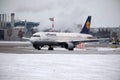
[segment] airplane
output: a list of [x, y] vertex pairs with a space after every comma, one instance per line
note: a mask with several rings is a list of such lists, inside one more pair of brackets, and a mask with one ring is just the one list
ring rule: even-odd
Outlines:
[[91, 20], [91, 16], [88, 16], [88, 17], [85, 23], [83, 28], [82, 29], [80, 33], [73, 33], [57, 32], [40, 32], [34, 33], [32, 37], [31, 36], [30, 41], [35, 49], [41, 50], [42, 47], [47, 45], [48, 46], [48, 50], [54, 50], [54, 46], [59, 46], [63, 48], [65, 48], [71, 51], [73, 51], [76, 46], [77, 45], [81, 43], [90, 42], [94, 42], [98, 41], [98, 39], [94, 39], [92, 35], [88, 34], [90, 33], [90, 26]]

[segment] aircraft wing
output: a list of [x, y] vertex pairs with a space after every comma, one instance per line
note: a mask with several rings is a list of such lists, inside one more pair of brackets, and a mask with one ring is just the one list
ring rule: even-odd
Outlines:
[[99, 39], [86, 39], [82, 40], [76, 41], [71, 41], [71, 44], [72, 42], [75, 46], [76, 45], [80, 43], [81, 43], [94, 42], [99, 42]]
[[80, 43], [82, 43], [95, 42], [105, 42], [109, 41], [109, 38], [100, 38], [96, 39], [85, 39], [77, 41], [71, 41], [71, 44], [72, 42], [75, 46], [76, 45]]

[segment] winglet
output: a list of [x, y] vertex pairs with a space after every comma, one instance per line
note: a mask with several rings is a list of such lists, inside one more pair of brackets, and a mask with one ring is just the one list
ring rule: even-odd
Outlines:
[[91, 16], [88, 16], [88, 17], [85, 23], [83, 28], [82, 29], [80, 33], [87, 34], [91, 33], [90, 32], [90, 28], [91, 20]]

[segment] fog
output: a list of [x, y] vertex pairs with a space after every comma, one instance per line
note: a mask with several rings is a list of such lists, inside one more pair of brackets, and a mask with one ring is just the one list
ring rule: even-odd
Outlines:
[[12, 12], [14, 12], [16, 17], [16, 19], [32, 21], [40, 22], [39, 30], [40, 29], [52, 28], [51, 27], [51, 21], [49, 21], [50, 16], [55, 18], [55, 29], [60, 29], [62, 30], [70, 28], [70, 29], [74, 29], [76, 26], [76, 24], [81, 24], [83, 25], [87, 17], [87, 16], [91, 15], [92, 16], [92, 20], [91, 27], [117, 27], [120, 25], [119, 20], [120, 22], [120, 9], [119, 11], [120, 5], [120, 0], [0, 0], [0, 13], [5, 13], [9, 14]]

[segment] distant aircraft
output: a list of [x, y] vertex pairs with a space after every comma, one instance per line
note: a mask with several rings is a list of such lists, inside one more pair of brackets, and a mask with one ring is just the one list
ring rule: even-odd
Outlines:
[[53, 50], [54, 48], [54, 46], [59, 46], [65, 48], [69, 50], [74, 50], [74, 49], [78, 43], [79, 44], [85, 42], [95, 42], [99, 40], [97, 39], [93, 39], [93, 36], [89, 34], [90, 30], [91, 16], [88, 16], [88, 17], [85, 23], [83, 28], [82, 29], [80, 33], [71, 33], [55, 32], [38, 32], [34, 34], [33, 35], [30, 39], [30, 41], [33, 45], [34, 48], [40, 50], [41, 50], [42, 47], [46, 45], [48, 45], [48, 50]]

